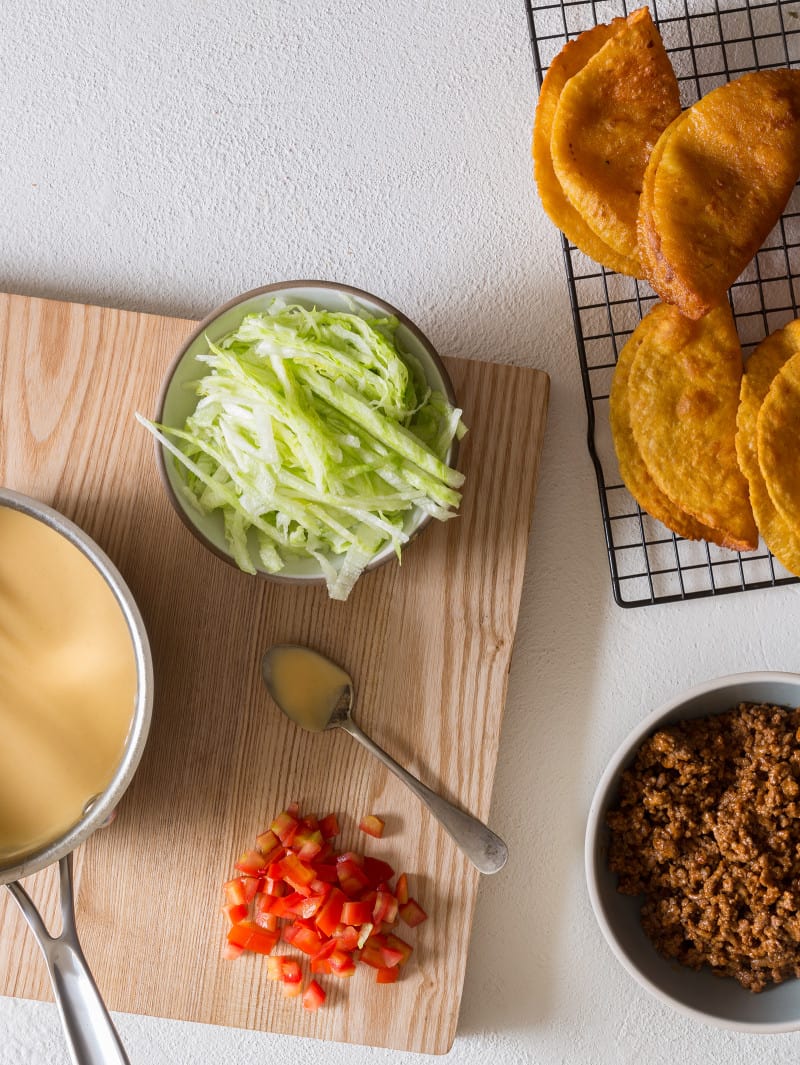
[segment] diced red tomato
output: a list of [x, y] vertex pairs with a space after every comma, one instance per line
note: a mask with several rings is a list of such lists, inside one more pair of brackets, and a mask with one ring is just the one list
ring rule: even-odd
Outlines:
[[302, 972], [299, 964], [296, 960], [288, 958], [284, 958], [282, 965], [281, 979], [286, 983], [302, 983]]
[[221, 908], [232, 925], [238, 924], [247, 919], [251, 908], [245, 903], [239, 904], [228, 904]]
[[247, 950], [265, 954], [271, 953], [279, 938], [279, 933], [266, 930], [261, 928], [253, 922], [245, 921], [231, 927], [228, 933], [228, 942]]
[[295, 925], [298, 930], [294, 938], [293, 942], [296, 947], [305, 953], [312, 956], [316, 954], [321, 944], [322, 940], [318, 932], [304, 927]]
[[318, 951], [312, 957], [312, 961], [320, 961], [328, 959], [335, 949], [337, 949], [337, 941], [332, 938], [323, 942]]
[[320, 820], [319, 825], [320, 830], [324, 839], [329, 840], [339, 835], [340, 831], [339, 823], [335, 814], [329, 814]]
[[254, 922], [260, 927], [265, 929], [268, 931], [277, 931], [279, 927], [278, 922], [278, 918], [274, 915], [270, 913], [257, 913], [254, 918]]
[[405, 905], [409, 900], [409, 893], [407, 877], [407, 873], [403, 873], [398, 876], [395, 888], [395, 896], [400, 906]]
[[268, 829], [256, 836], [256, 848], [264, 855], [271, 855], [275, 849], [281, 847], [281, 843], [275, 833], [272, 830]]
[[327, 936], [332, 936], [340, 921], [343, 905], [346, 900], [344, 893], [338, 887], [333, 887], [326, 897], [325, 903], [317, 915], [316, 920], [317, 927]]
[[[409, 894], [407, 874], [400, 874], [393, 889], [394, 870], [389, 863], [352, 850], [337, 854], [331, 841], [341, 831], [336, 815], [302, 817], [298, 804], [290, 804], [256, 840], [256, 848], [245, 851], [234, 865], [240, 874], [223, 883], [225, 902], [223, 910], [231, 923], [222, 955], [232, 960], [247, 951], [265, 954], [268, 979], [280, 982], [283, 994], [291, 998], [302, 994], [305, 1009], [316, 1010], [325, 1000], [325, 991], [313, 977], [320, 974], [352, 977], [359, 962], [375, 968], [378, 983], [393, 983], [414, 949], [393, 933], [399, 917], [412, 928], [428, 918], [426, 912]], [[280, 939], [306, 954], [312, 978], [303, 992], [302, 970], [297, 960], [272, 953]], [[366, 833], [380, 838], [385, 823], [374, 815], [366, 815], [359, 827]]]
[[399, 917], [410, 927], [415, 927], [427, 919], [428, 915], [422, 908], [415, 899], [409, 898], [407, 902], [399, 908]]
[[263, 869], [265, 865], [264, 857], [259, 850], [251, 849], [244, 852], [235, 864], [235, 868], [241, 872], [251, 876], [258, 875]]
[[226, 901], [227, 905], [246, 905], [248, 901], [246, 897], [243, 883], [244, 877], [238, 876], [228, 881], [222, 886], [225, 893]]
[[364, 862], [364, 871], [369, 880], [371, 887], [376, 888], [383, 883], [388, 883], [394, 875], [394, 869], [387, 863], [378, 859], [366, 856]]
[[270, 829], [284, 846], [290, 846], [299, 827], [299, 823], [297, 819], [291, 812], [291, 807], [280, 813], [272, 823]]
[[341, 920], [345, 925], [355, 925], [360, 926], [372, 919], [372, 908], [369, 902], [346, 901], [342, 907]]
[[409, 944], [392, 933], [388, 933], [385, 937], [387, 947], [392, 950], [398, 951], [403, 955], [403, 959], [400, 963], [401, 965], [406, 963], [413, 952], [413, 947]]
[[325, 1001], [326, 997], [325, 993], [316, 980], [312, 980], [308, 985], [302, 997], [302, 1004], [304, 1008], [310, 1011], [314, 1011], [320, 1007]]
[[344, 926], [341, 932], [334, 937], [339, 949], [349, 952], [354, 951], [358, 946], [359, 932], [354, 926]]
[[360, 865], [349, 859], [337, 862], [337, 874], [341, 889], [353, 898], [369, 886], [369, 880]]
[[331, 954], [328, 960], [333, 974], [340, 976], [350, 976], [355, 970], [355, 963], [351, 954], [336, 948]]
[[363, 832], [375, 838], [382, 838], [385, 826], [385, 822], [380, 818], [373, 814], [368, 814], [363, 817], [359, 825], [359, 829]]
[[315, 863], [314, 867], [316, 874], [318, 880], [332, 884], [338, 883], [337, 864]]
[[394, 896], [387, 892], [383, 891], [378, 891], [376, 897], [371, 917], [374, 923], [377, 924], [385, 922], [391, 924], [396, 920], [398, 909], [397, 901]]

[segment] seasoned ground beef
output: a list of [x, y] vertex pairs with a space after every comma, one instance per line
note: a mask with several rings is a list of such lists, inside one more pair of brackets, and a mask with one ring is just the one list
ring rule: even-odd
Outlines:
[[610, 833], [609, 865], [619, 878], [619, 892], [644, 896], [641, 924], [659, 952], [697, 970], [706, 963], [717, 973], [731, 975], [753, 992], [800, 974], [800, 711], [765, 705], [742, 704], [730, 712], [682, 722], [659, 731], [642, 744], [633, 765], [622, 776], [617, 805], [606, 815]]

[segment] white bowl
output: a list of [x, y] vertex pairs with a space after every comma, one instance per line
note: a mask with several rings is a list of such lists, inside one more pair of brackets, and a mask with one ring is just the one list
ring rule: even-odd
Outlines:
[[[447, 371], [432, 344], [416, 326], [400, 312], [375, 296], [355, 288], [330, 282], [300, 280], [267, 285], [236, 297], [211, 313], [194, 331], [183, 345], [166, 376], [159, 399], [156, 422], [181, 429], [197, 404], [197, 397], [189, 385], [209, 373], [207, 365], [197, 360], [196, 355], [208, 352], [207, 338], [215, 342], [235, 329], [246, 314], [264, 311], [275, 298], [334, 311], [352, 311], [354, 305], [370, 314], [395, 317], [399, 323], [396, 334], [399, 347], [417, 358], [432, 389], [442, 391], [452, 406], [456, 405], [454, 390]], [[169, 498], [178, 515], [207, 548], [232, 565], [236, 565], [227, 546], [220, 511], [205, 515], [198, 512], [184, 496], [180, 474], [172, 457], [158, 442], [156, 451], [159, 468]], [[258, 575], [271, 580], [307, 583], [325, 583], [317, 560], [292, 558], [278, 574], [266, 572], [256, 565]], [[409, 538], [417, 536], [432, 519], [419, 509], [413, 509], [406, 518], [403, 529]], [[371, 570], [395, 557], [394, 549], [389, 542], [365, 569]], [[454, 466], [459, 444], [454, 440], [446, 458], [447, 463]]]
[[599, 783], [589, 813], [585, 845], [585, 862], [589, 896], [602, 932], [619, 961], [638, 982], [654, 996], [683, 1013], [724, 1028], [745, 1032], [774, 1033], [800, 1030], [800, 979], [789, 980], [756, 994], [745, 989], [734, 979], [715, 975], [708, 969], [694, 971], [660, 955], [642, 930], [639, 914], [642, 899], [617, 892], [617, 876], [608, 868], [607, 855], [609, 834], [605, 821], [606, 812], [614, 804], [623, 770], [630, 765], [641, 742], [660, 728], [678, 721], [724, 712], [743, 702], [775, 704], [794, 708], [800, 705], [800, 675], [791, 673], [755, 672], [725, 676], [690, 689], [654, 711], [629, 735], [612, 758]]

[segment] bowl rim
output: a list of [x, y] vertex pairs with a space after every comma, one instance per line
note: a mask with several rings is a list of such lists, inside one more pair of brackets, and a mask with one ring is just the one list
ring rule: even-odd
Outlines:
[[800, 695], [800, 673], [788, 671], [747, 671], [723, 676], [694, 685], [669, 699], [646, 716], [625, 738], [608, 761], [595, 789], [588, 814], [584, 845], [584, 861], [586, 882], [591, 906], [600, 929], [613, 954], [635, 981], [657, 999], [686, 1015], [725, 1030], [756, 1034], [779, 1034], [800, 1030], [800, 1013], [794, 1021], [734, 1021], [688, 1005], [673, 996], [655, 983], [636, 966], [622, 947], [611, 924], [606, 917], [595, 870], [603, 817], [608, 805], [610, 788], [618, 774], [630, 760], [643, 740], [654, 731], [667, 715], [696, 698], [748, 684], [790, 683], [796, 685]]
[[[182, 344], [169, 366], [163, 378], [156, 402], [156, 422], [162, 423], [165, 402], [173, 377], [192, 344], [222, 315], [250, 299], [273, 292], [277, 294], [287, 289], [306, 287], [327, 289], [371, 302], [388, 315], [397, 318], [398, 322], [413, 335], [429, 356], [441, 378], [446, 398], [452, 407], [457, 407], [457, 400], [451, 378], [437, 350], [422, 330], [402, 312], [384, 300], [363, 289], [331, 281], [304, 279], [295, 279], [258, 286], [232, 298], [214, 309], [199, 322]], [[158, 472], [170, 503], [182, 522], [211, 553], [240, 572], [234, 558], [211, 541], [199, 526], [192, 521], [177, 496], [167, 473], [164, 449], [156, 438], [154, 445]], [[304, 586], [317, 586], [326, 584], [325, 575], [303, 576], [267, 573], [257, 567], [254, 576], [272, 582]], [[404, 551], [434, 519], [427, 513], [419, 522], [404, 545]], [[454, 436], [448, 455], [447, 463], [456, 468], [459, 451], [459, 440]], [[382, 566], [395, 556], [389, 552], [382, 558], [376, 558], [367, 565], [362, 572], [368, 572]]]

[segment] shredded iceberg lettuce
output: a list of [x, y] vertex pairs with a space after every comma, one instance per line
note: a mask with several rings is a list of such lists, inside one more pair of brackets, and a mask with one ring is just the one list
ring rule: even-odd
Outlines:
[[447, 465], [446, 456], [454, 439], [465, 433], [460, 410], [453, 408], [441, 392], [430, 390], [419, 362], [396, 344], [397, 319], [305, 308], [276, 298], [265, 312], [247, 315], [237, 329], [196, 357], [207, 364], [210, 372], [193, 384], [199, 398], [194, 412], [180, 429], [137, 418], [175, 458], [189, 503], [202, 512], [221, 511], [229, 550], [242, 571], [279, 573], [293, 557], [316, 559], [333, 599], [345, 600], [365, 566], [390, 542], [399, 560], [407, 535], [402, 526], [413, 510], [444, 520], [451, 518], [460, 504], [463, 475]]

